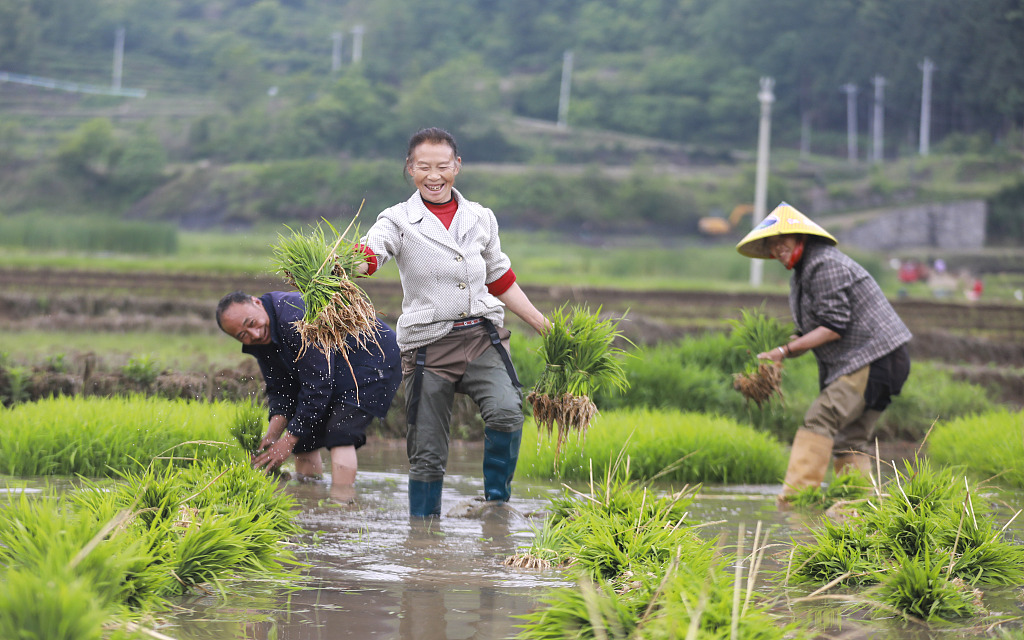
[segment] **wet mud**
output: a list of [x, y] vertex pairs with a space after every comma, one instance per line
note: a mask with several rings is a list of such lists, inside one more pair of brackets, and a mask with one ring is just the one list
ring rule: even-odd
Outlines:
[[[298, 499], [304, 533], [293, 540], [298, 558], [305, 564], [298, 590], [288, 594], [277, 591], [226, 600], [211, 595], [183, 598], [155, 630], [175, 640], [332, 640], [338, 638], [426, 640], [515, 638], [521, 616], [541, 605], [538, 600], [551, 588], [572, 585], [570, 573], [555, 569], [533, 570], [505, 567], [502, 560], [531, 543], [534, 527], [541, 527], [549, 497], [562, 493], [560, 482], [516, 479], [511, 508], [478, 512], [463, 505], [482, 493], [480, 445], [453, 443], [439, 519], [409, 519], [404, 442], [373, 440], [360, 451], [360, 470], [354, 494], [332, 494], [328, 480], [315, 483], [283, 482], [282, 487]], [[794, 616], [811, 622], [822, 638], [905, 640], [993, 637], [984, 627], [912, 628], [896, 621], [868, 621], [866, 613], [849, 611], [849, 601], [793, 602], [808, 590], [781, 588], [793, 541], [808, 540], [823, 516], [777, 509], [774, 498], [780, 485], [710, 485], [701, 487], [688, 513], [702, 537], [717, 539], [725, 553], [735, 552], [739, 539], [746, 555], [757, 542], [768, 546], [755, 580], [756, 591], [775, 601], [775, 612], [784, 620]], [[985, 591], [985, 607], [1010, 618], [1024, 616], [1024, 597], [1019, 586]], [[1024, 502], [1024, 490], [987, 496], [996, 509], [996, 522], [1008, 522]], [[47, 485], [73, 490], [76, 483], [50, 478], [18, 481], [18, 492], [34, 492]], [[1024, 540], [1024, 522], [1014, 521], [1007, 530], [1016, 540]], [[884, 451], [884, 456], [895, 459], [913, 455], [912, 449]], [[680, 487], [657, 487], [667, 492]]]
[[[445, 480], [441, 519], [425, 520], [408, 518], [404, 449], [394, 442], [376, 442], [364, 449], [356, 496], [332, 496], [327, 483], [286, 485], [302, 504], [301, 522], [307, 532], [297, 540], [309, 581], [294, 595], [247, 609], [249, 621], [238, 622], [239, 609], [220, 603], [188, 603], [162, 632], [181, 640], [219, 639], [290, 640], [327, 640], [337, 638], [385, 638], [403, 640], [488, 639], [516, 637], [520, 616], [532, 610], [550, 587], [572, 585], [568, 574], [556, 569], [530, 570], [505, 567], [501, 561], [532, 541], [532, 526], [541, 527], [548, 498], [563, 491], [559, 483], [516, 480], [511, 509], [460, 518], [465, 501], [481, 494], [480, 448], [470, 445], [453, 448], [449, 474]], [[734, 551], [740, 534], [748, 554], [756, 538], [770, 547], [756, 581], [758, 591], [777, 598], [779, 615], [810, 617], [824, 637], [904, 639], [918, 638], [913, 629], [870, 622], [833, 604], [795, 606], [788, 601], [807, 594], [803, 591], [781, 592], [777, 585], [786, 568], [792, 541], [809, 539], [821, 516], [781, 511], [774, 504], [779, 485], [703, 486], [692, 505], [690, 517], [703, 524], [700, 535], [719, 540], [726, 551]], [[1019, 588], [987, 591], [988, 607], [1014, 615], [1022, 615]], [[929, 631], [929, 638], [986, 637], [982, 630]], [[1024, 502], [1024, 493], [1000, 497], [1006, 504], [1004, 522], [1013, 515], [1009, 507]], [[1024, 523], [1010, 527], [1017, 539], [1024, 537]]]

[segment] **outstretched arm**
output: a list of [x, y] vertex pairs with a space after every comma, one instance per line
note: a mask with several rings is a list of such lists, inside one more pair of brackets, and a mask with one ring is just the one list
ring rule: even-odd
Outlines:
[[508, 289], [496, 297], [511, 311], [532, 327], [538, 333], [543, 333], [551, 324], [544, 315], [533, 305], [517, 283], [513, 283]]

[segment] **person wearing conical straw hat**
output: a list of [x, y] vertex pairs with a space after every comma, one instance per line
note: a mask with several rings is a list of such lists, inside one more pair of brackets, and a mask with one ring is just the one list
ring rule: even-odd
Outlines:
[[805, 487], [821, 486], [833, 455], [835, 473], [853, 470], [870, 472], [869, 439], [880, 414], [900, 391], [911, 368], [907, 345], [912, 336], [868, 271], [837, 248], [837, 241], [829, 232], [784, 201], [737, 244], [738, 253], [756, 259], [776, 259], [792, 272], [789, 303], [797, 333], [789, 341], [757, 356], [779, 362], [812, 351], [818, 363], [820, 392], [804, 416], [803, 424], [796, 432], [779, 502], [784, 505], [792, 494]]

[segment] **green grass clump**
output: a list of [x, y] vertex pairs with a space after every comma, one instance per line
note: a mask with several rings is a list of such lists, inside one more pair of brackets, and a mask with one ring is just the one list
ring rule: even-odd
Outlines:
[[588, 479], [592, 471], [599, 476], [612, 466], [621, 451], [631, 458], [630, 471], [635, 479], [651, 478], [657, 475], [667, 481], [686, 483], [708, 482], [723, 483], [776, 483], [783, 475], [788, 457], [784, 447], [770, 436], [726, 418], [694, 413], [633, 409], [603, 412], [594, 422], [585, 441], [570, 439], [563, 448], [556, 468], [554, 451], [540, 445], [536, 430], [525, 428], [518, 467], [519, 472], [532, 477], [556, 477], [568, 479]]
[[978, 614], [974, 589], [983, 586], [1015, 585], [1024, 580], [1024, 547], [1013, 543], [993, 521], [984, 499], [952, 468], [936, 468], [927, 460], [919, 459], [899, 470], [878, 496], [862, 502], [843, 524], [824, 523], [810, 544], [797, 545], [793, 558], [791, 580], [820, 585], [872, 585], [865, 594], [865, 602], [877, 601], [910, 619], [949, 620]]
[[885, 575], [877, 592], [882, 601], [894, 607], [906, 616], [928, 621], [963, 619], [981, 613], [982, 607], [974, 601], [974, 592], [961, 580], [949, 580], [946, 576], [946, 561], [942, 557], [933, 559], [927, 553], [901, 559], [892, 571]]
[[285, 541], [300, 531], [294, 520], [298, 512], [293, 498], [276, 490], [276, 481], [242, 463], [208, 460], [183, 469], [169, 467], [156, 461], [143, 472], [128, 475], [116, 484], [87, 482], [76, 492], [62, 494], [49, 490], [40, 498], [21, 493], [0, 501], [0, 638], [78, 638], [121, 637], [103, 631], [154, 618], [171, 606], [169, 598], [198, 593], [247, 593], [255, 581], [277, 590], [295, 588], [298, 565]]
[[230, 434], [237, 440], [243, 451], [254, 456], [259, 450], [259, 445], [262, 439], [264, 427], [268, 420], [266, 408], [260, 403], [252, 400], [246, 402], [239, 403], [235, 417], [229, 427]]
[[[979, 478], [994, 478], [998, 484], [1009, 487], [1024, 488], [1024, 412], [1005, 409], [997, 409], [978, 414], [938, 422], [928, 441], [928, 455], [938, 463], [962, 466]], [[963, 446], [968, 441], [971, 446]]]
[[[524, 559], [540, 557], [562, 567], [576, 578], [577, 586], [552, 590], [539, 599], [541, 607], [523, 616], [521, 639], [587, 638], [728, 638], [734, 626], [742, 637], [769, 640], [803, 637], [795, 625], [778, 625], [752, 589], [768, 535], [759, 541], [755, 532], [755, 549], [740, 562], [750, 568], [749, 577], [735, 574], [733, 557], [721, 554], [721, 547], [698, 536], [686, 514], [694, 494], [684, 491], [669, 495], [657, 494], [652, 488], [631, 480], [630, 461], [621, 450], [615, 461], [597, 482], [592, 481], [582, 493], [567, 487], [560, 496], [551, 499], [549, 514], [529, 550], [506, 560], [506, 565], [536, 567]], [[741, 597], [736, 581], [748, 579], [746, 595]]]
[[836, 475], [826, 487], [813, 486], [802, 488], [788, 498], [789, 503], [794, 509], [811, 510], [825, 510], [840, 502], [863, 501], [873, 494], [873, 487], [870, 478], [858, 472], [849, 472]]
[[[203, 403], [138, 396], [114, 398], [62, 396], [18, 405], [6, 411], [0, 424], [0, 475], [81, 475], [89, 477], [112, 476], [123, 470], [139, 468], [144, 462], [163, 455], [176, 458], [179, 465], [196, 458], [238, 459], [241, 450], [229, 444], [231, 437], [227, 426], [237, 410], [235, 404], [225, 402]], [[217, 441], [221, 446], [203, 446], [195, 441]]]

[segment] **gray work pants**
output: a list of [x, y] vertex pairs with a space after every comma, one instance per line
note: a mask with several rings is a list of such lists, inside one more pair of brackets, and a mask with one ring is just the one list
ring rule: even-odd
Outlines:
[[[430, 483], [444, 478], [449, 451], [452, 406], [455, 392], [467, 394], [478, 406], [486, 428], [509, 432], [522, 429], [524, 421], [521, 392], [512, 382], [501, 356], [492, 345], [466, 365], [465, 373], [457, 380], [452, 381], [433, 372], [428, 368], [424, 371], [415, 423], [408, 424], [407, 451], [410, 464], [409, 479]], [[407, 409], [414, 400], [411, 396], [411, 376], [407, 376], [405, 382]]]

